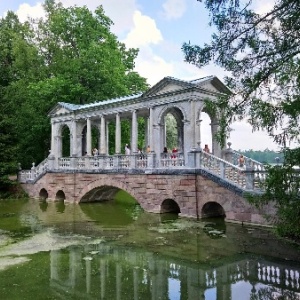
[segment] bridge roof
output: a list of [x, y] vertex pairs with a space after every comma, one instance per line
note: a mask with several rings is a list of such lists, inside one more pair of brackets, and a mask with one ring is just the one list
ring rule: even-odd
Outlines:
[[[102, 101], [96, 101], [92, 103], [86, 104], [75, 104], [60, 102], [49, 112], [48, 116], [53, 116], [57, 113], [69, 113], [94, 108], [100, 108], [109, 105], [118, 103], [123, 105], [130, 104], [132, 100], [136, 100], [153, 96], [165, 94], [171, 92], [183, 90], [193, 88], [199, 88], [202, 90], [209, 90], [206, 85], [209, 84], [216, 89], [214, 91], [210, 90], [210, 92], [219, 93], [231, 94], [231, 91], [215, 76], [208, 76], [192, 80], [184, 80], [167, 76], [169, 77], [165, 77], [145, 92], [126, 96], [109, 99]], [[172, 89], [165, 88], [171, 85]]]

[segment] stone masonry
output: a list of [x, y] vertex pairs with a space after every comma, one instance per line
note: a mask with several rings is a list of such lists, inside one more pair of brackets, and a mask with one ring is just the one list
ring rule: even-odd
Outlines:
[[223, 208], [226, 216], [226, 221], [248, 222], [258, 224], [265, 224], [266, 222], [263, 217], [263, 213], [254, 208], [241, 196], [211, 180], [199, 174], [180, 174], [176, 175], [172, 174], [145, 174], [115, 173], [105, 174], [71, 173], [47, 173], [34, 184], [21, 184], [30, 197], [39, 198], [41, 189], [45, 189], [48, 193], [48, 197], [47, 201], [55, 201], [57, 193], [62, 191], [65, 196], [64, 203], [77, 203], [85, 201], [93, 201], [97, 200], [97, 189], [101, 190], [103, 195], [103, 190], [109, 191], [110, 190], [114, 191], [123, 190], [133, 196], [145, 211], [156, 213], [160, 213], [163, 200], [170, 199], [176, 202], [180, 209], [180, 215], [186, 217], [199, 218], [203, 217], [203, 208], [206, 203], [217, 203]]

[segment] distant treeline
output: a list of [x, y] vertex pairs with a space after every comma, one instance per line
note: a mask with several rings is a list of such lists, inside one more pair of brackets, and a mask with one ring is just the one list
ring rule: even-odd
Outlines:
[[267, 164], [282, 163], [283, 161], [283, 154], [282, 152], [278, 152], [267, 149], [260, 151], [249, 149], [251, 150], [239, 150], [238, 152], [246, 156], [262, 163]]

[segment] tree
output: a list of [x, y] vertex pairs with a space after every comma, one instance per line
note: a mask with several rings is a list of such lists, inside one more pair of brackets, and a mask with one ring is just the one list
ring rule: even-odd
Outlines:
[[[11, 164], [17, 166], [17, 162], [21, 162], [24, 168], [30, 167], [32, 162], [40, 163], [48, 154], [50, 146], [50, 121], [47, 115], [50, 109], [59, 101], [80, 104], [94, 102], [144, 91], [148, 86], [146, 80], [134, 71], [135, 61], [139, 49], [127, 49], [124, 44], [118, 41], [116, 36], [110, 32], [111, 21], [105, 14], [101, 5], [93, 13], [85, 7], [71, 7], [65, 8], [61, 3], [57, 3], [53, 0], [47, 0], [44, 5], [46, 17], [42, 19], [28, 19], [25, 23], [20, 22], [15, 13], [9, 11], [5, 18], [0, 18], [0, 99], [1, 103], [0, 118], [4, 117], [0, 123], [0, 147], [7, 149], [14, 155]], [[8, 161], [11, 156], [7, 156], [3, 161]], [[10, 137], [4, 139], [4, 132]], [[10, 174], [6, 167], [4, 174]]]
[[[267, 192], [264, 199], [269, 201], [276, 200], [278, 207], [283, 208], [284, 205], [299, 206], [295, 201], [299, 201], [299, 191], [297, 181], [299, 177], [294, 175], [294, 165], [300, 165], [299, 148], [293, 149], [287, 148], [288, 142], [294, 141], [298, 144], [300, 139], [299, 130], [300, 98], [300, 37], [299, 33], [300, 23], [300, 2], [296, 0], [277, 0], [272, 9], [263, 14], [256, 13], [251, 7], [251, 0], [243, 6], [240, 0], [204, 0], [205, 6], [209, 10], [211, 18], [211, 25], [215, 26], [217, 32], [212, 35], [211, 42], [201, 46], [184, 43], [183, 48], [186, 61], [201, 67], [213, 62], [225, 69], [230, 74], [225, 81], [234, 93], [229, 99], [221, 99], [217, 106], [222, 108], [223, 114], [222, 123], [224, 132], [234, 119], [247, 117], [254, 130], [265, 129], [268, 133], [279, 145], [283, 146], [285, 155], [284, 168], [270, 168], [269, 179], [266, 183]], [[282, 172], [291, 179], [282, 183], [285, 192], [280, 194], [285, 200], [279, 200], [276, 194], [279, 182], [283, 181]], [[281, 215], [281, 224], [286, 223], [288, 214]], [[300, 238], [300, 233], [291, 230], [289, 235]], [[299, 226], [300, 215], [294, 220]], [[294, 197], [288, 199], [292, 190]], [[291, 214], [291, 218], [296, 217]], [[289, 234], [287, 230], [284, 234]]]
[[[24, 38], [29, 31], [28, 24], [21, 24], [15, 14], [8, 12], [5, 18], [0, 19], [0, 92], [0, 191], [2, 195], [7, 194], [12, 186], [13, 182], [9, 180], [9, 174], [16, 174], [18, 157], [20, 150], [18, 142], [18, 125], [19, 109], [22, 104], [22, 89], [25, 83], [20, 80], [22, 72], [24, 76], [28, 67], [29, 60], [27, 55], [30, 51]], [[22, 59], [17, 59], [18, 53], [22, 53]], [[22, 64], [24, 67], [20, 68]], [[19, 92], [15, 93], [17, 89]]]

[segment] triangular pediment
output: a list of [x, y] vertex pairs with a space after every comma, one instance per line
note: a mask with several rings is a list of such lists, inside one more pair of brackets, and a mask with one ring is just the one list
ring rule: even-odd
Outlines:
[[170, 77], [165, 77], [143, 94], [143, 96], [153, 96], [181, 90], [185, 89], [189, 87], [189, 82]]
[[187, 81], [178, 79], [171, 77], [166, 77], [164, 78], [156, 84], [142, 95], [147, 97], [151, 96], [160, 95], [172, 92], [183, 90], [190, 88], [198, 88], [215, 93], [222, 93], [229, 94], [232, 92], [215, 76], [209, 76], [201, 78], [195, 80]]
[[67, 114], [73, 111], [74, 110], [80, 106], [78, 105], [77, 105], [66, 103], [60, 102], [47, 114], [51, 117]]
[[206, 76], [208, 77], [201, 78], [194, 80], [188, 81], [192, 84], [202, 89], [217, 93], [230, 94], [232, 93], [225, 84], [221, 81], [215, 76]]

